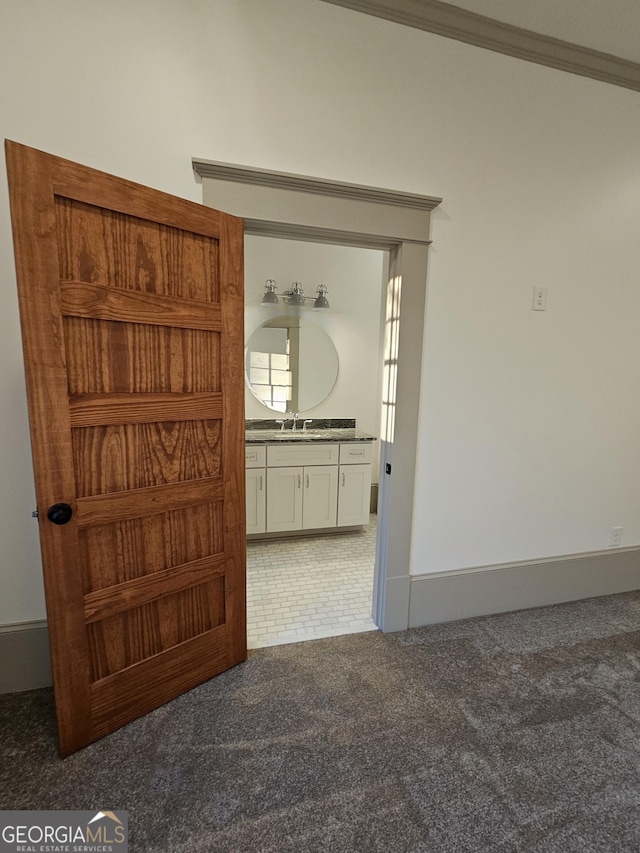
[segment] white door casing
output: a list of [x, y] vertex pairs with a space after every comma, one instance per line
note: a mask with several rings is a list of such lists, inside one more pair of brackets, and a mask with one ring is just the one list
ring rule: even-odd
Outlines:
[[390, 253], [388, 309], [386, 323], [392, 345], [385, 354], [385, 361], [391, 361], [382, 428], [379, 440], [381, 469], [373, 611], [374, 622], [384, 631], [404, 630], [409, 624], [410, 568], [416, 459], [427, 282], [427, 268], [431, 211], [442, 202], [440, 198], [259, 169], [195, 158], [192, 166], [202, 180], [204, 205], [221, 208], [245, 219], [245, 234], [285, 238], [386, 250]]

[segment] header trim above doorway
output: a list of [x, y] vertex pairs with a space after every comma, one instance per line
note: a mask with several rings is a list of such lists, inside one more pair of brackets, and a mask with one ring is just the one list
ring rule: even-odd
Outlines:
[[285, 172], [267, 170], [216, 161], [192, 158], [193, 169], [200, 178], [211, 178], [239, 183], [303, 192], [375, 203], [387, 204], [400, 207], [431, 211], [442, 202], [441, 198], [356, 184], [346, 183], [314, 177], [303, 176]]

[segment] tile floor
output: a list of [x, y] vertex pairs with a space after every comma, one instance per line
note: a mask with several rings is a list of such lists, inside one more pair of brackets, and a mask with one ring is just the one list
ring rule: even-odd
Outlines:
[[247, 542], [247, 615], [249, 648], [257, 648], [377, 629], [371, 616], [373, 574], [375, 554], [377, 516], [372, 514], [370, 524], [362, 531], [340, 534], [272, 540], [255, 540]]

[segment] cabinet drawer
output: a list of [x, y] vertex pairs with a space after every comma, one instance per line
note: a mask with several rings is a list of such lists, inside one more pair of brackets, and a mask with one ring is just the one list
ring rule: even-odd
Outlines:
[[337, 465], [339, 457], [339, 447], [338, 443], [314, 444], [290, 444], [278, 446], [271, 445], [267, 446], [267, 467], [279, 467], [314, 465]]
[[246, 468], [264, 468], [266, 465], [266, 445], [245, 445], [245, 464]]
[[372, 459], [372, 442], [353, 442], [351, 443], [344, 443], [340, 444], [340, 451], [339, 460], [340, 464], [357, 464], [370, 463]]

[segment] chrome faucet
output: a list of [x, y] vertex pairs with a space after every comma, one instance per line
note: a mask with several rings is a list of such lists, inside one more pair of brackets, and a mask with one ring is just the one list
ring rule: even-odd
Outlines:
[[297, 429], [297, 423], [299, 418], [299, 414], [300, 413], [296, 412], [293, 414], [293, 418], [292, 431], [296, 431]]

